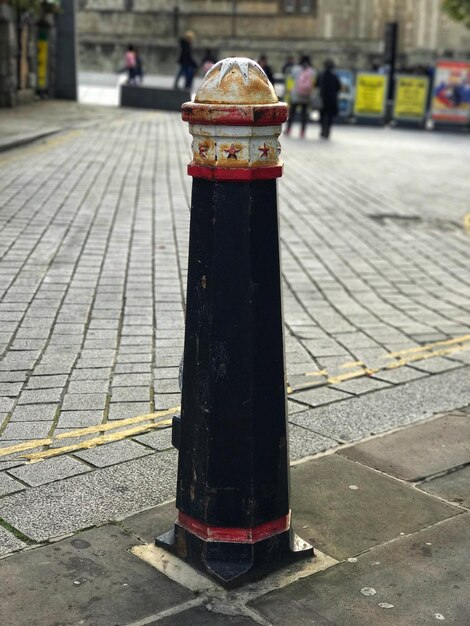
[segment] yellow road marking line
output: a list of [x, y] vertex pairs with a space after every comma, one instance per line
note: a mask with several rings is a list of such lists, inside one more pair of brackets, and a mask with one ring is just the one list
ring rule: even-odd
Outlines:
[[79, 443], [50, 449], [23, 455], [21, 456], [31, 462], [35, 462], [64, 454], [70, 452], [91, 448], [111, 442], [115, 442], [134, 435], [140, 434], [149, 430], [161, 428], [172, 423], [171, 418], [157, 423], [141, 425], [130, 428], [125, 431], [110, 434], [92, 438]]
[[394, 352], [388, 354], [385, 358], [393, 358], [405, 354], [417, 352], [424, 352], [440, 346], [451, 345], [458, 343], [463, 343], [470, 342], [470, 333], [459, 337], [448, 340], [440, 341], [428, 344], [422, 346], [416, 347]]
[[[445, 356], [469, 347], [465, 345], [457, 345], [437, 350], [429, 351], [426, 353], [421, 353], [410, 355], [406, 358], [403, 357], [394, 362], [390, 362], [381, 367], [373, 368], [363, 368], [350, 372], [336, 376], [326, 378], [324, 384], [329, 384], [334, 385], [352, 379], [364, 376], [369, 376], [383, 371], [390, 370], [405, 366], [410, 363], [428, 359], [439, 356]], [[304, 390], [317, 387], [319, 385], [308, 382], [288, 388], [288, 395], [300, 390]]]
[[352, 362], [346, 363], [340, 366], [340, 369], [346, 369], [355, 367], [359, 366], [363, 366], [365, 365], [363, 361], [356, 361]]
[[[81, 437], [91, 434], [106, 432], [127, 426], [132, 427], [116, 433], [101, 435], [76, 444], [54, 448], [21, 456], [32, 461], [36, 461], [81, 449], [86, 449], [114, 441], [118, 441], [127, 437], [171, 424], [171, 420], [153, 421], [179, 412], [181, 407], [177, 406], [165, 410], [88, 427], [76, 429], [53, 437], [34, 440], [0, 449], [0, 457], [30, 450], [38, 447], [47, 446], [58, 440]], [[397, 361], [385, 363], [382, 367], [367, 368], [363, 366], [358, 369], [334, 376], [329, 376], [327, 370], [304, 374], [311, 377], [320, 376], [324, 378], [320, 385], [333, 385], [349, 380], [378, 373], [382, 371], [395, 369], [411, 363], [440, 356], [445, 356], [467, 348], [467, 344], [470, 340], [470, 335], [465, 335], [460, 337], [406, 350], [399, 351], [385, 356], [387, 358], [393, 355], [397, 357]], [[287, 394], [290, 395], [300, 390], [314, 388], [319, 385], [311, 382], [294, 386], [287, 385]], [[346, 363], [340, 368], [348, 368], [356, 365], [364, 365], [361, 361]], [[432, 348], [445, 346], [437, 350]]]
[[303, 375], [305, 376], [315, 377], [318, 376], [327, 376], [328, 374], [327, 370], [323, 369], [323, 370], [312, 372], [308, 372]]
[[57, 435], [53, 438], [48, 438], [33, 440], [20, 444], [16, 444], [6, 448], [0, 448], [0, 457], [9, 455], [46, 445], [50, 445], [54, 440], [72, 438], [78, 437], [99, 432], [107, 431], [142, 422], [154, 420], [169, 415], [176, 413], [180, 410], [179, 406], [169, 409], [125, 419], [89, 427], [81, 428]]
[[[45, 152], [61, 144], [72, 140], [84, 133], [84, 129], [77, 129], [66, 132], [58, 131], [57, 135], [52, 135], [36, 139], [37, 142], [43, 142], [39, 145], [35, 144], [28, 144], [14, 148], [15, 153], [11, 155], [0, 156], [0, 167], [11, 163], [17, 160]], [[16, 151], [21, 150], [21, 152]]]
[[470, 213], [469, 213], [464, 216], [463, 223], [464, 229], [467, 234], [470, 234]]

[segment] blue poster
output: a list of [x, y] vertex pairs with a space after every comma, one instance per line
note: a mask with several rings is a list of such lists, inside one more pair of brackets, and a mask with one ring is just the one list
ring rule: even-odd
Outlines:
[[344, 69], [337, 70], [334, 70], [341, 83], [341, 90], [339, 94], [338, 103], [339, 117], [346, 118], [351, 116], [354, 99], [354, 74], [352, 71]]

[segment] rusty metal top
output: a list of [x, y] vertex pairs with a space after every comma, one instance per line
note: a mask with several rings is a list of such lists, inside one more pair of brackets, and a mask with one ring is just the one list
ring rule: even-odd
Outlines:
[[261, 67], [253, 60], [241, 57], [229, 57], [218, 62], [208, 71], [202, 84], [196, 93], [195, 102], [202, 104], [233, 104], [237, 105], [250, 104], [254, 105], [278, 103], [278, 99], [272, 85]]

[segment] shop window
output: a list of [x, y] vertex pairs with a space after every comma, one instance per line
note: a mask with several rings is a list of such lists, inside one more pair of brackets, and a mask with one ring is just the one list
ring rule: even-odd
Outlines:
[[309, 14], [316, 11], [316, 0], [281, 0], [282, 10], [286, 13], [292, 14], [297, 13]]

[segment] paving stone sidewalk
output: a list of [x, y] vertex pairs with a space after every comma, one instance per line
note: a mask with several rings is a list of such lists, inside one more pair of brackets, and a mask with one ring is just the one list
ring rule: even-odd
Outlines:
[[[31, 449], [0, 456], [0, 489], [1, 551], [7, 553], [29, 540], [42, 541], [158, 504], [174, 494], [175, 460], [168, 428], [149, 430], [150, 419], [135, 433], [136, 417], [179, 405], [178, 369], [182, 352], [190, 186], [186, 173], [190, 138], [178, 115], [43, 103], [28, 112], [32, 126], [49, 123], [66, 130], [36, 144], [0, 154], [0, 452], [22, 444]], [[470, 239], [463, 227], [469, 189], [467, 166], [470, 150], [467, 137], [369, 128], [335, 128], [332, 143], [320, 143], [312, 126], [305, 141], [284, 138], [285, 177], [279, 182], [290, 421], [291, 457], [297, 459], [469, 404], [470, 324]], [[89, 450], [84, 447], [29, 465], [22, 455], [77, 444], [99, 435], [102, 424], [123, 439]], [[0, 129], [7, 127], [12, 117], [1, 114]]]
[[10, 626], [37, 626], [85, 624], [92, 626], [141, 626], [153, 624], [250, 625], [421, 626], [441, 621], [458, 626], [468, 625], [470, 522], [469, 457], [470, 409], [450, 413], [369, 441], [342, 448], [339, 452], [296, 464], [291, 470], [293, 520], [297, 532], [316, 547], [316, 559], [283, 569], [259, 582], [228, 592], [183, 567], [174, 557], [166, 558], [167, 575], [146, 560], [152, 554], [154, 537], [171, 528], [175, 518], [174, 502], [162, 505], [110, 525], [87, 530], [53, 544], [16, 554], [0, 561], [0, 574], [8, 601], [0, 604], [0, 623]]

